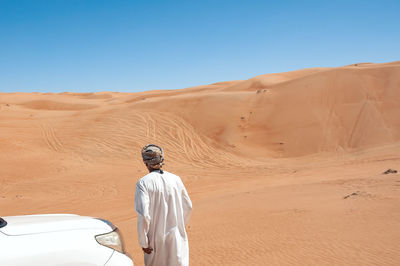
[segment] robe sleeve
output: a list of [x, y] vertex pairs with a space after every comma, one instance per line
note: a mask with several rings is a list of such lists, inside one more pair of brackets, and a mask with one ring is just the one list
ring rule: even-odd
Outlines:
[[182, 195], [183, 212], [184, 218], [185, 226], [187, 226], [189, 222], [190, 216], [192, 209], [192, 203], [186, 189], [183, 184]]
[[149, 231], [150, 222], [151, 220], [149, 212], [149, 207], [150, 201], [148, 193], [146, 189], [139, 181], [136, 185], [135, 198], [135, 209], [138, 214], [137, 223], [138, 237], [139, 243], [141, 247], [145, 248], [149, 247], [149, 240], [147, 235]]

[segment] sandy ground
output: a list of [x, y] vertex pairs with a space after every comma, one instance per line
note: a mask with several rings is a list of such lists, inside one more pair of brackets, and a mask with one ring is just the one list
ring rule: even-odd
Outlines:
[[133, 208], [135, 182], [146, 173], [140, 158], [140, 148], [149, 142], [163, 146], [166, 153], [166, 169], [181, 176], [193, 201], [194, 208], [189, 233], [191, 265], [400, 265], [400, 174], [383, 174], [388, 168], [400, 170], [400, 61], [384, 64], [358, 64], [337, 68], [321, 68], [258, 76], [249, 80], [226, 82], [180, 90], [135, 93], [53, 94], [30, 93], [0, 94], [0, 216], [45, 213], [73, 213], [109, 219], [122, 230], [128, 250], [137, 265], [144, 265], [136, 233], [136, 215]]

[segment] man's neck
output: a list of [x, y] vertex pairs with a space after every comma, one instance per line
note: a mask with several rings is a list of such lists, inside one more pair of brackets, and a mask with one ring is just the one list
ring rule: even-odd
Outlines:
[[149, 173], [154, 172], [160, 172], [158, 173], [162, 174], [165, 172], [161, 169], [149, 169]]

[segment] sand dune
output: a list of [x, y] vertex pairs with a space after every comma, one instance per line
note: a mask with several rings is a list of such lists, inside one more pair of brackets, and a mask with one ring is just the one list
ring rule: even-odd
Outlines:
[[[247, 156], [252, 156], [252, 150], [256, 147], [263, 147], [263, 156], [283, 157], [305, 155], [324, 151], [326, 152], [370, 147], [400, 140], [400, 121], [398, 116], [400, 93], [399, 87], [400, 79], [400, 63], [388, 65], [372, 65], [354, 68], [348, 67], [325, 69], [312, 69], [280, 74], [265, 75], [211, 90], [206, 88], [196, 93], [182, 92], [149, 94], [145, 100], [135, 102], [133, 108], [149, 109], [155, 103], [158, 110], [176, 114], [198, 129], [200, 133], [219, 143], [231, 147], [237, 147], [238, 152]], [[166, 100], [164, 95], [168, 95], [168, 100]]]
[[118, 93], [114, 92], [45, 94], [37, 93], [0, 93], [0, 216], [36, 213], [75, 213], [109, 218], [121, 228], [136, 265], [143, 265], [142, 255], [136, 239], [136, 215], [133, 209], [134, 186], [138, 178], [146, 173], [140, 158], [140, 148], [146, 143], [156, 143], [164, 147], [166, 154], [166, 169], [181, 175], [195, 204], [189, 232], [192, 265], [397, 265], [400, 260], [400, 178], [398, 174], [381, 174], [389, 168], [400, 170], [400, 61], [383, 64], [361, 63], [335, 68], [317, 68], [258, 76], [247, 80], [229, 81], [179, 90], [153, 91], [137, 93]]
[[86, 104], [71, 104], [52, 101], [38, 100], [36, 101], [32, 101], [21, 104], [23, 106], [31, 109], [42, 110], [69, 110], [73, 111], [80, 110], [95, 108], [95, 106]]

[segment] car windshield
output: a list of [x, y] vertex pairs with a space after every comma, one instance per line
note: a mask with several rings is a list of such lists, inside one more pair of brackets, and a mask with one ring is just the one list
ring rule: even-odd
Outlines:
[[3, 219], [0, 217], [0, 228], [1, 228], [7, 225], [7, 222]]

